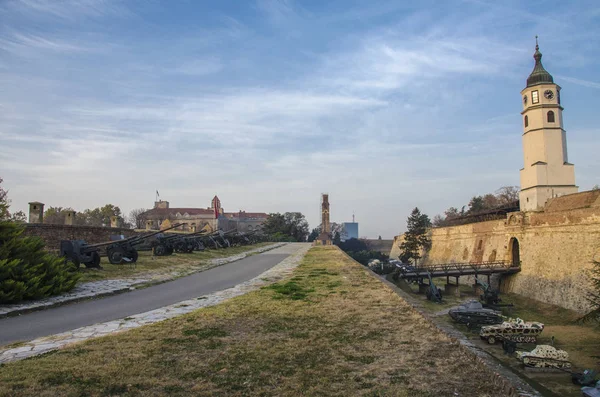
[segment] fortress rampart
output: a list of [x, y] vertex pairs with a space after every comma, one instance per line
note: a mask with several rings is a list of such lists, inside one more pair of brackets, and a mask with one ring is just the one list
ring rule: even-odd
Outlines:
[[[586, 299], [589, 284], [585, 271], [591, 267], [593, 259], [600, 261], [600, 191], [588, 191], [551, 199], [546, 203], [544, 212], [515, 212], [508, 214], [506, 220], [499, 220], [448, 227], [433, 228], [430, 232], [432, 246], [421, 261], [422, 265], [455, 262], [498, 260], [514, 261], [521, 264], [521, 271], [514, 275], [502, 277], [500, 281], [500, 290], [504, 292], [512, 292], [538, 300], [554, 304], [583, 313], [589, 311], [590, 306]], [[396, 259], [400, 253], [399, 246], [403, 236], [396, 236], [390, 256]], [[468, 282], [466, 278], [460, 282]]]

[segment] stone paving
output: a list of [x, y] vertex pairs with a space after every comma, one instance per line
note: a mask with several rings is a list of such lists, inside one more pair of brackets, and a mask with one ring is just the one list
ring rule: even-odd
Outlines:
[[0, 349], [0, 363], [15, 361], [45, 353], [58, 349], [70, 344], [131, 329], [158, 322], [194, 311], [198, 309], [218, 304], [226, 300], [252, 291], [282, 279], [293, 272], [311, 246], [309, 243], [290, 243], [274, 249], [273, 254], [292, 254], [278, 264], [254, 278], [231, 288], [150, 311], [121, 319], [79, 328], [71, 331], [36, 339], [32, 341], [20, 344], [11, 348]]
[[143, 274], [131, 278], [106, 280], [87, 282], [76, 286], [73, 290], [68, 293], [30, 302], [25, 302], [17, 304], [0, 305], [0, 318], [15, 314], [44, 309], [70, 302], [86, 299], [114, 294], [134, 289], [138, 286], [164, 282], [205, 270], [243, 259], [249, 255], [268, 251], [280, 247], [286, 243], [278, 243], [256, 248], [240, 254], [228, 257], [205, 260], [195, 265], [173, 271], [167, 270], [163, 272], [155, 272]]

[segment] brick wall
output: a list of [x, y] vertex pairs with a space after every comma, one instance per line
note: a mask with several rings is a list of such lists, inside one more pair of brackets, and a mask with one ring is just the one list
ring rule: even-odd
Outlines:
[[109, 241], [111, 235], [122, 234], [128, 237], [138, 233], [131, 229], [120, 228], [100, 227], [69, 225], [42, 224], [27, 224], [24, 234], [28, 236], [36, 236], [41, 237], [46, 243], [47, 250], [59, 250], [61, 240], [83, 240], [91, 244]]

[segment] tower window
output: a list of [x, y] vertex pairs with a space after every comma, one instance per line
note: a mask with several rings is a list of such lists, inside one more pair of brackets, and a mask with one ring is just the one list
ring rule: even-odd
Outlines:
[[524, 118], [524, 126], [527, 127], [528, 127], [528, 118], [527, 114]]
[[555, 121], [555, 116], [553, 111], [548, 111], [547, 116], [547, 121], [550, 123], [554, 123]]
[[536, 91], [532, 91], [531, 95], [532, 97], [532, 104], [536, 104], [539, 103], [539, 94], [537, 90]]

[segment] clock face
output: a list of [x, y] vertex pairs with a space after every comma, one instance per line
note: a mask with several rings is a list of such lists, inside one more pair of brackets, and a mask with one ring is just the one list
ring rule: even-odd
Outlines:
[[544, 93], [545, 98], [549, 99], [550, 100], [554, 98], [554, 94], [552, 90], [546, 90]]
[[528, 100], [528, 99], [527, 95], [524, 95], [523, 98], [523, 104], [526, 105]]

